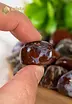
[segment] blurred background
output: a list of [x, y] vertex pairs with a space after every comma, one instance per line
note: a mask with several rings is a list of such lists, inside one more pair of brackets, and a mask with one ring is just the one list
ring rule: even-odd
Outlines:
[[[71, 36], [72, 28], [72, 0], [0, 0], [0, 2], [4, 3], [17, 9], [18, 8], [19, 8], [18, 10], [28, 16], [28, 17], [31, 21], [35, 28], [42, 34], [44, 40], [45, 38], [46, 40], [50, 38], [57, 30], [62, 30], [67, 31]], [[10, 32], [6, 32], [0, 31], [0, 51], [1, 49], [0, 54], [0, 86], [2, 86], [5, 82], [6, 84], [6, 82], [8, 78], [7, 75], [8, 77], [8, 67], [5, 59], [8, 54], [9, 56], [9, 54], [14, 46], [18, 41], [15, 37], [14, 38]]]
[[47, 35], [53, 34], [57, 29], [66, 29], [70, 31], [71, 31], [72, 27], [72, 0], [33, 0], [33, 1], [32, 3], [25, 6], [25, 13], [30, 19], [34, 26], [39, 30], [43, 31], [47, 33]]

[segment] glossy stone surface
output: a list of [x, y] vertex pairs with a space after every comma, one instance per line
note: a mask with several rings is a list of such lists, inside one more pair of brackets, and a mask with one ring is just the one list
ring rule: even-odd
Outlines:
[[72, 40], [70, 39], [63, 39], [65, 40], [61, 40], [58, 44], [55, 49], [56, 51], [60, 52], [61, 55], [64, 56], [72, 58]]
[[62, 56], [64, 57], [59, 58], [56, 62], [55, 64], [59, 66], [61, 66], [65, 68], [69, 71], [72, 70], [72, 58], [66, 57]]
[[54, 62], [54, 60], [55, 62], [57, 58], [58, 59], [60, 55], [60, 54], [56, 52], [53, 48], [51, 44], [45, 41], [35, 41], [37, 42], [32, 42], [25, 44], [21, 50], [21, 55], [20, 53], [21, 57], [21, 63], [27, 65], [32, 65], [30, 64], [39, 65], [48, 65]]
[[58, 91], [63, 94], [68, 96], [72, 97], [72, 71], [71, 71], [67, 73], [60, 78], [57, 85]]
[[58, 81], [61, 76], [67, 72], [67, 70], [59, 66], [53, 65], [52, 65], [47, 68], [45, 73], [40, 83], [41, 86], [52, 89], [56, 89]]

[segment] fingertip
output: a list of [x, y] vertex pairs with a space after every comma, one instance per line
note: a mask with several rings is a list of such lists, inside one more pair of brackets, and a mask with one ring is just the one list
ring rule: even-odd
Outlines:
[[39, 82], [43, 74], [44, 70], [44, 68], [42, 66], [30, 65], [28, 66], [27, 66], [21, 69], [15, 76], [15, 77], [4, 86], [0, 89], [0, 100], [3, 99], [1, 103], [1, 104], [4, 103], [8, 102], [8, 104], [33, 104], [35, 103], [36, 93], [38, 85]]
[[[5, 5], [0, 3], [0, 18], [1, 22], [0, 25], [0, 30], [5, 31], [11, 31], [9, 32], [13, 33], [13, 35], [21, 41], [24, 42], [36, 41], [41, 40], [41, 38], [40, 34], [36, 29], [28, 18], [28, 17], [24, 15], [24, 14], [20, 12], [15, 10], [15, 8], [13, 11], [11, 7]], [[1, 11], [4, 9], [6, 9], [5, 13], [6, 11], [7, 13], [5, 14]], [[7, 11], [8, 8], [8, 12]]]
[[[38, 84], [42, 77], [44, 73], [44, 67], [42, 66], [33, 65], [29, 65], [23, 68], [17, 73], [15, 77], [19, 78], [22, 77], [26, 78], [24, 77], [26, 76], [24, 76], [26, 72], [28, 74], [29, 75], [25, 77], [30, 77], [32, 78], [33, 77], [35, 78], [35, 81], [36, 79], [38, 83], [36, 84]], [[21, 77], [19, 77], [19, 76], [20, 76]], [[32, 75], [33, 75], [33, 76], [32, 76]]]

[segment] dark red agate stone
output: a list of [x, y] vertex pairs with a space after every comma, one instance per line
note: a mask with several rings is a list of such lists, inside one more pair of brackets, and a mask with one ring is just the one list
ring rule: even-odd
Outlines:
[[51, 44], [45, 41], [37, 41], [33, 42], [30, 42], [24, 45], [22, 49], [21, 50], [21, 54], [20, 52], [21, 58], [21, 63], [27, 65], [32, 65], [30, 64], [37, 65], [48, 65], [54, 62], [54, 60], [55, 62], [57, 58], [58, 59], [60, 55], [59, 53], [54, 50]]

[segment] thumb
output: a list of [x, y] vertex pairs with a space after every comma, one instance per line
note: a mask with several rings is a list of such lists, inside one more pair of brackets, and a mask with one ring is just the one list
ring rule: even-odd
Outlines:
[[19, 71], [14, 78], [10, 81], [0, 89], [0, 104], [34, 104], [35, 102], [36, 93], [38, 84], [43, 74], [44, 70], [44, 68], [42, 66], [30, 65], [28, 66], [27, 66]]

